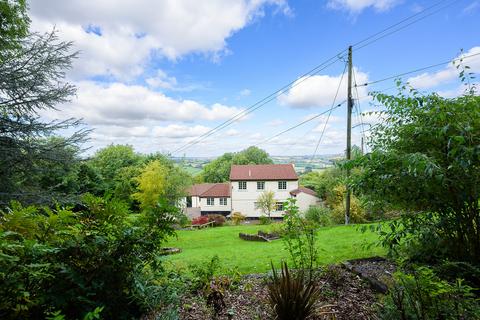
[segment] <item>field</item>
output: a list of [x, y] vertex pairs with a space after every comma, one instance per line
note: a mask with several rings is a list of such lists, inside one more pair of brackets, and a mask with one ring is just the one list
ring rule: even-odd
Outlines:
[[[246, 241], [239, 238], [238, 233], [255, 233], [259, 230], [268, 230], [270, 226], [252, 225], [244, 225], [240, 226], [228, 226], [198, 230], [186, 231], [178, 231], [178, 239], [171, 239], [167, 245], [181, 248], [182, 252], [166, 258], [179, 267], [185, 267], [191, 264], [208, 260], [215, 254], [219, 256], [223, 268], [227, 269], [237, 267], [240, 272], [245, 274], [265, 272], [270, 269], [270, 260], [278, 267], [280, 260], [288, 258], [288, 252], [284, 249], [282, 240], [277, 240], [270, 242], [258, 242]], [[373, 246], [366, 249], [365, 245], [373, 243], [377, 240], [377, 236], [370, 232], [362, 233], [356, 225], [345, 226], [325, 227], [319, 229], [317, 239], [320, 264], [329, 264], [341, 262], [350, 259], [368, 257], [378, 255], [384, 255], [385, 251], [381, 247]]]

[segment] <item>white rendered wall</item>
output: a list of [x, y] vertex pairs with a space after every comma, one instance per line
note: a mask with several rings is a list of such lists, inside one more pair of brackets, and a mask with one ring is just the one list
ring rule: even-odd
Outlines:
[[[254, 204], [263, 191], [273, 191], [275, 195], [275, 200], [279, 202], [284, 202], [291, 197], [290, 192], [291, 191], [298, 188], [298, 181], [287, 181], [287, 186], [286, 190], [278, 190], [278, 181], [265, 181], [265, 190], [257, 190], [257, 181], [247, 181], [247, 190], [239, 190], [239, 185], [238, 181], [231, 182], [232, 190], [232, 212], [239, 212], [248, 217], [259, 217], [265, 214], [260, 210], [255, 210]], [[278, 212], [275, 211], [271, 213], [271, 217], [279, 217], [283, 216], [284, 211]]]
[[317, 206], [321, 204], [321, 202], [319, 198], [315, 196], [302, 192], [298, 194], [297, 193], [296, 200], [297, 198], [296, 204], [299, 208], [299, 211], [303, 213], [304, 212], [309, 209], [310, 206]]

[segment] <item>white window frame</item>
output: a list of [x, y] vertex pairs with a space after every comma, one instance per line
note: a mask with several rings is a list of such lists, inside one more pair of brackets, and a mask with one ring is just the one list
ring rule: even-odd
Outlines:
[[211, 197], [207, 197], [206, 199], [207, 206], [214, 206], [215, 201], [213, 200], [216, 198]]
[[[265, 181], [257, 181], [257, 191], [261, 191], [265, 190]], [[262, 188], [259, 188], [259, 186], [262, 186]]]
[[[278, 181], [278, 190], [287, 190], [287, 181]], [[284, 187], [284, 188], [281, 187], [285, 186]]]
[[247, 189], [247, 181], [238, 181], [238, 189], [241, 191], [246, 191]]
[[[279, 212], [282, 211], [284, 211], [285, 207], [284, 209], [284, 202], [276, 202], [275, 205], [275, 211]], [[280, 205], [282, 209], [280, 210], [278, 208]]]
[[226, 197], [221, 197], [219, 201], [220, 205], [223, 206], [227, 206], [228, 201]]

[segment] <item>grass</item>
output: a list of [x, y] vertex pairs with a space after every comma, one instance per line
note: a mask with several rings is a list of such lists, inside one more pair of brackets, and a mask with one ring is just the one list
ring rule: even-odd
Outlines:
[[[270, 270], [270, 260], [279, 267], [281, 259], [287, 259], [289, 253], [284, 249], [282, 240], [276, 240], [272, 242], [258, 242], [246, 241], [239, 238], [238, 233], [255, 233], [259, 230], [267, 230], [270, 226], [254, 225], [242, 225], [240, 226], [228, 226], [189, 231], [178, 231], [178, 239], [171, 239], [167, 245], [181, 248], [183, 252], [168, 257], [167, 260], [171, 261], [174, 265], [181, 268], [193, 264], [207, 261], [215, 255], [218, 255], [224, 269], [237, 268], [240, 273], [259, 273]], [[368, 249], [364, 246], [374, 242], [378, 239], [375, 233], [369, 232], [363, 233], [358, 230], [358, 226], [351, 225], [347, 226], [324, 227], [319, 229], [317, 239], [320, 264], [327, 264], [338, 263], [346, 260], [386, 254], [383, 248], [372, 246]]]

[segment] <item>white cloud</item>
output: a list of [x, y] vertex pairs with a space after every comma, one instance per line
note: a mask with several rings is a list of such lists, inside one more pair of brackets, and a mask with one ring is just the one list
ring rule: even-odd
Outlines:
[[390, 9], [402, 1], [398, 0], [328, 0], [327, 6], [332, 9], [345, 10], [355, 14], [355, 13], [359, 13], [365, 9], [371, 7], [378, 11], [385, 11]]
[[175, 77], [171, 77], [167, 75], [164, 71], [160, 70], [157, 70], [157, 72], [156, 76], [148, 78], [145, 80], [146, 82], [150, 87], [157, 88], [172, 89], [177, 86], [177, 81]]
[[230, 129], [226, 131], [226, 135], [231, 137], [236, 136], [237, 136], [241, 133], [238, 130], [234, 129]]
[[264, 14], [265, 7], [269, 5], [286, 14], [290, 11], [285, 0], [212, 0], [208, 1], [186, 0], [165, 1], [143, 0], [132, 1], [122, 0], [98, 0], [94, 1], [76, 0], [63, 1], [45, 0], [30, 2], [30, 10], [32, 21], [32, 31], [50, 31], [54, 25], [60, 30], [62, 39], [75, 40], [75, 46], [83, 52], [74, 70], [76, 77], [100, 75], [112, 75], [120, 79], [141, 75], [148, 58], [159, 56], [166, 57], [172, 61], [190, 53], [199, 53], [217, 57], [228, 50], [226, 40], [236, 32]]
[[136, 126], [141, 125], [146, 121], [190, 121], [209, 120], [209, 121], [226, 119], [238, 113], [241, 109], [216, 103], [211, 106], [207, 106], [192, 100], [177, 100], [160, 93], [138, 85], [128, 85], [120, 83], [102, 84], [88, 81], [78, 82], [78, 98], [60, 108], [62, 113], [52, 111], [43, 115], [49, 118], [70, 117], [83, 118], [86, 123], [93, 126], [102, 125], [111, 125]]
[[281, 125], [285, 122], [283, 120], [279, 119], [274, 119], [266, 123], [267, 126], [276, 127]]
[[[436, 87], [450, 82], [454, 80], [458, 79], [459, 72], [453, 64], [449, 63], [445, 68], [439, 71], [431, 73], [423, 73], [417, 76], [412, 77], [407, 80], [414, 88], [420, 89], [424, 89]], [[463, 59], [463, 66], [470, 66], [469, 72], [480, 73], [480, 45], [472, 48], [467, 52], [462, 55], [459, 55], [457, 58], [464, 56], [469, 56], [475, 54], [479, 54], [479, 55], [469, 58]]]
[[249, 89], [244, 89], [240, 91], [240, 95], [243, 96], [249, 96], [251, 94], [251, 90]]
[[173, 138], [175, 139], [184, 138], [197, 137], [209, 131], [211, 128], [200, 125], [189, 126], [173, 124], [163, 127], [157, 126], [153, 128], [152, 132], [155, 137]]
[[[278, 98], [280, 103], [286, 105], [296, 108], [324, 107], [331, 106], [335, 96], [341, 77], [341, 75], [336, 76], [320, 75], [316, 75], [305, 80], [305, 78], [301, 78], [296, 81], [294, 85], [288, 92], [281, 94]], [[344, 75], [336, 101], [337, 104], [345, 100], [346, 90], [347, 92], [347, 79]], [[356, 81], [360, 84], [368, 82], [368, 76], [366, 73], [360, 72], [355, 68]], [[366, 87], [358, 87], [358, 93], [360, 97], [366, 96], [368, 94]]]

